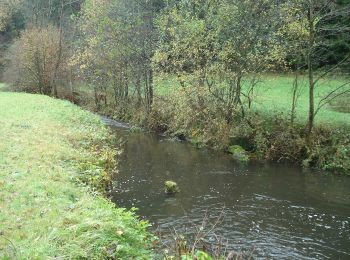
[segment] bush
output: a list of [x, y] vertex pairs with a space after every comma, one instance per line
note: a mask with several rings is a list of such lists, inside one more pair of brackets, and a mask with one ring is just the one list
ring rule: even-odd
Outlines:
[[311, 157], [310, 155], [311, 166], [315, 166], [326, 170], [330, 170], [340, 174], [346, 173], [350, 173], [350, 134], [344, 130], [330, 129], [322, 128], [318, 128], [315, 133], [314, 142], [314, 147], [313, 152]]
[[65, 47], [61, 40], [61, 36], [59, 31], [56, 27], [50, 26], [45, 27], [35, 27], [24, 30], [19, 39], [17, 39], [11, 47], [6, 58], [9, 64], [4, 74], [5, 81], [11, 85], [14, 90], [51, 95], [57, 90], [58, 78], [62, 82], [66, 77], [67, 72], [65, 66], [64, 66], [66, 58]]
[[179, 137], [181, 139], [188, 139], [197, 146], [207, 146], [222, 149], [228, 146], [229, 142], [229, 134], [230, 128], [226, 121], [219, 112], [212, 99], [212, 95], [204, 89], [196, 88], [187, 91], [182, 89], [175, 91], [172, 96], [161, 99], [157, 104], [157, 106], [163, 120], [162, 124], [167, 126], [166, 128], [168, 134]]
[[[123, 120], [152, 131], [165, 133], [183, 140], [188, 140], [196, 147], [206, 146], [227, 151], [230, 146], [238, 145], [248, 152], [251, 158], [279, 162], [290, 162], [305, 166], [325, 169], [343, 173], [350, 171], [350, 155], [349, 134], [344, 130], [327, 129], [316, 125], [309, 145], [305, 140], [305, 130], [303, 125], [298, 123], [291, 125], [289, 120], [282, 114], [263, 115], [247, 110], [243, 119], [238, 111], [233, 111], [233, 123], [228, 124], [215, 101], [204, 88], [180, 89], [172, 92], [172, 96], [156, 96], [150, 112], [141, 104], [137, 105], [137, 101], [129, 97], [129, 101], [117, 105], [110, 102], [98, 112], [111, 116], [116, 119]], [[108, 100], [113, 100], [110, 96]], [[92, 98], [89, 103], [93, 103]]]

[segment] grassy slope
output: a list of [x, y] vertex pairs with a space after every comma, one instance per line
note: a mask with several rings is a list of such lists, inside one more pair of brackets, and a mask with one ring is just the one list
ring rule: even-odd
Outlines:
[[[254, 108], [259, 111], [269, 114], [276, 112], [282, 112], [286, 114], [290, 113], [292, 98], [292, 93], [293, 77], [289, 76], [275, 75], [271, 75], [265, 77], [262, 83], [257, 87], [256, 98]], [[343, 113], [332, 110], [330, 106], [325, 106], [316, 117], [316, 123], [331, 126], [341, 126], [350, 127], [350, 113]], [[305, 80], [300, 82], [301, 88], [301, 94], [298, 100], [297, 111], [297, 117], [299, 121], [306, 122], [308, 113], [308, 92], [307, 83]], [[332, 89], [344, 84], [345, 80], [341, 79], [328, 79], [330, 80], [320, 82], [316, 88], [315, 98], [316, 103]]]
[[[80, 161], [94, 161], [94, 155], [88, 147], [90, 143], [106, 138], [107, 130], [96, 116], [64, 101], [59, 101], [45, 96], [0, 92], [0, 250], [0, 258], [33, 259], [45, 259], [49, 257], [101, 259], [112, 253], [121, 258], [138, 257], [147, 258], [150, 252], [145, 249], [146, 223], [137, 221], [133, 214], [117, 208], [101, 196], [90, 193], [87, 188], [75, 181], [79, 174], [78, 165]], [[95, 165], [91, 162], [91, 170], [97, 169]]]
[[[263, 77], [261, 84], [260, 82], [256, 88], [253, 104], [253, 108], [257, 111], [266, 115], [271, 115], [275, 113], [284, 113], [287, 117], [290, 112], [292, 100], [292, 93], [293, 77], [286, 75], [267, 75]], [[316, 123], [321, 124], [350, 127], [350, 113], [343, 113], [332, 110], [331, 108], [326, 106], [319, 113], [316, 118]], [[302, 93], [299, 99], [297, 109], [297, 117], [300, 122], [306, 122], [308, 111], [308, 99], [307, 86], [305, 80], [300, 82]], [[163, 79], [158, 79], [156, 82], [156, 93], [160, 95], [170, 95], [173, 90], [179, 87], [179, 84], [174, 77]], [[316, 90], [316, 105], [320, 98], [326, 94], [331, 89], [344, 83], [345, 79], [329, 79], [325, 81], [321, 81]]]

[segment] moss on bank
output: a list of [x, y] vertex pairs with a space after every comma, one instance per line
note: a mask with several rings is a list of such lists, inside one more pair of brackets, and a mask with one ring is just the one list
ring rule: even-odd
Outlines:
[[89, 259], [120, 258], [151, 258], [149, 247], [151, 236], [147, 231], [148, 223], [138, 220], [133, 213], [116, 207], [95, 190], [84, 184], [88, 182], [97, 187], [104, 181], [108, 181], [108, 173], [111, 169], [113, 153], [104, 144], [108, 136], [108, 131], [98, 117], [67, 102], [53, 99], [45, 96], [0, 92], [0, 254], [0, 258], [23, 259], [48, 259], [56, 257], [60, 259], [84, 258]]

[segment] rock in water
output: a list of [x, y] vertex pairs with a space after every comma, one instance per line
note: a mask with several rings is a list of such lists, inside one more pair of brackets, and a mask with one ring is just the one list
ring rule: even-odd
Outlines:
[[234, 159], [241, 162], [246, 163], [249, 161], [249, 156], [248, 154], [241, 146], [237, 145], [233, 145], [228, 148], [228, 152], [232, 155]]
[[180, 191], [178, 186], [176, 182], [172, 181], [166, 181], [165, 184], [165, 190], [166, 194], [170, 194], [169, 195], [177, 193]]

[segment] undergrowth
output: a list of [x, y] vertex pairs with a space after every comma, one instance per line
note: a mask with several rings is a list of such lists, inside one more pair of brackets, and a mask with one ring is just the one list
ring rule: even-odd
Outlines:
[[[269, 112], [253, 109], [246, 109], [244, 118], [242, 118], [240, 109], [233, 111], [232, 122], [228, 123], [222, 114], [222, 110], [209, 93], [205, 91], [184, 92], [180, 89], [172, 89], [171, 95], [156, 96], [150, 114], [144, 107], [139, 105], [130, 98], [128, 102], [117, 107], [112, 101], [106, 106], [101, 107], [99, 112], [117, 119], [126, 121], [149, 130], [168, 134], [183, 140], [187, 140], [197, 147], [205, 146], [226, 151], [233, 145], [240, 145], [250, 153], [250, 158], [278, 162], [291, 162], [306, 167], [312, 167], [331, 171], [341, 174], [350, 174], [350, 153], [349, 134], [346, 117], [342, 125], [338, 116], [333, 124], [316, 123], [310, 142], [306, 142], [305, 133], [305, 122], [299, 118], [291, 124], [289, 110]], [[322, 120], [333, 113], [338, 112], [326, 112]]]

